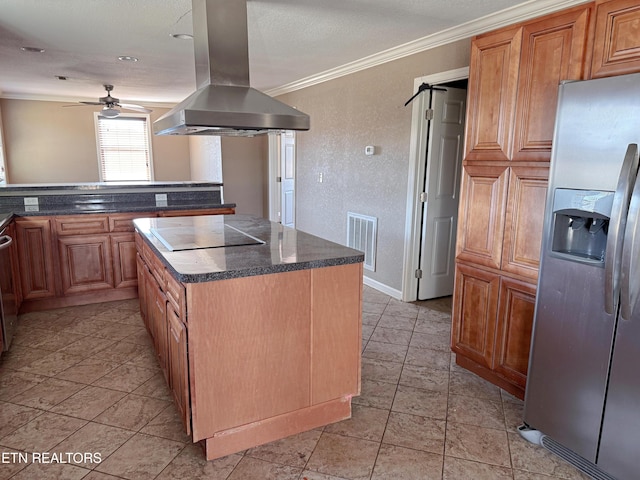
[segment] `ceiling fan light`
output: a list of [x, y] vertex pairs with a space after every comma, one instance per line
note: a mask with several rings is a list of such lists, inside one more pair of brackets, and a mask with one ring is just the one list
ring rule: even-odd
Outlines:
[[100, 116], [107, 118], [114, 118], [120, 115], [120, 111], [114, 108], [106, 107], [100, 112]]

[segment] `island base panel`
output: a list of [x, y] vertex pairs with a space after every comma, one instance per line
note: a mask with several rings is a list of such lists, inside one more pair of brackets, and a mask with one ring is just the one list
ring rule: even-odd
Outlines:
[[213, 436], [200, 442], [208, 461], [286, 437], [292, 435], [350, 418], [351, 414], [351, 396], [349, 396], [284, 414], [264, 420], [219, 432]]

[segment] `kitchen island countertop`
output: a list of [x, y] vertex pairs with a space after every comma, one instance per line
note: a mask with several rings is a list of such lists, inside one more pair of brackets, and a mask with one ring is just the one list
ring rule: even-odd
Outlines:
[[[292, 228], [260, 218], [246, 215], [218, 215], [210, 216], [161, 218], [144, 218], [133, 221], [136, 229], [178, 281], [186, 283], [196, 283], [307, 269], [358, 263], [364, 261], [364, 256], [361, 252]], [[207, 245], [211, 233], [222, 228], [241, 233], [257, 241], [251, 244], [211, 247], [197, 247], [199, 241], [201, 245]], [[192, 248], [171, 251], [168, 244], [159, 238], [158, 232], [171, 232], [182, 232], [182, 237], [191, 235]]]

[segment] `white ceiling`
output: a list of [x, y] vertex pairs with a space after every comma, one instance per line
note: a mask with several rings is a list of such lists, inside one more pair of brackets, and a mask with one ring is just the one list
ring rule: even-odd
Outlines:
[[[191, 0], [0, 0], [0, 96], [7, 98], [23, 98], [57, 100], [94, 100], [104, 94], [102, 84], [115, 84], [113, 95], [125, 102], [171, 104], [178, 102], [196, 90], [192, 40], [177, 40], [170, 36], [175, 33], [192, 33], [191, 16]], [[251, 85], [267, 93], [312, 83], [354, 69], [360, 68], [513, 22], [586, 1], [579, 0], [248, 0], [248, 26]], [[129, 63], [116, 60], [121, 54], [139, 58], [139, 62]], [[23, 46], [44, 48], [44, 53], [22, 52]], [[57, 80], [56, 75], [69, 77], [66, 81]]]

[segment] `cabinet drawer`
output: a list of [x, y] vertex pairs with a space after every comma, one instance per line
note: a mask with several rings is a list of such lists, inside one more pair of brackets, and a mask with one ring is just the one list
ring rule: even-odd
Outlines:
[[140, 212], [136, 213], [123, 213], [121, 214], [109, 215], [109, 231], [114, 232], [134, 232], [133, 220], [137, 218], [146, 218], [153, 217], [151, 218], [158, 216], [154, 213], [144, 212]]
[[58, 235], [73, 235], [107, 233], [109, 232], [109, 224], [107, 215], [102, 215], [86, 214], [88, 215], [70, 216], [60, 216], [54, 218], [55, 230]]
[[185, 290], [183, 285], [175, 279], [165, 270], [164, 276], [166, 283], [166, 295], [167, 299], [172, 305], [175, 310], [179, 315], [181, 317], [182, 321], [186, 323], [185, 307]]

